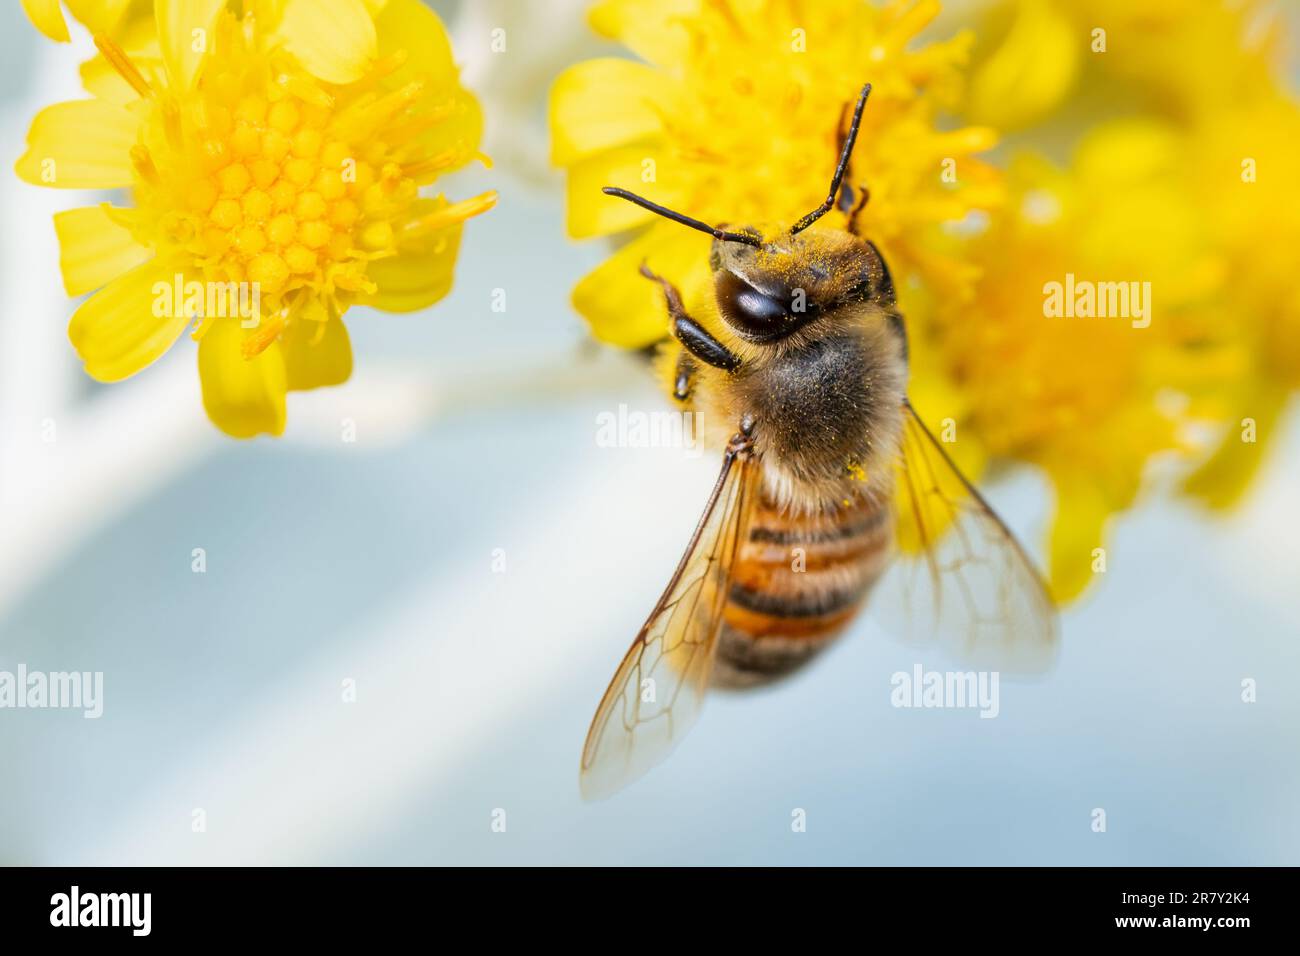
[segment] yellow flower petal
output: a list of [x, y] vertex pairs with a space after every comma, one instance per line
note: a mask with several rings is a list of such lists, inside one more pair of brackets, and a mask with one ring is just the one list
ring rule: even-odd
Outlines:
[[91, 33], [113, 33], [133, 0], [65, 0], [68, 10], [75, 19], [86, 26]]
[[[1229, 421], [1229, 427], [1224, 439], [1208, 460], [1185, 481], [1183, 489], [1186, 494], [1201, 501], [1207, 507], [1220, 510], [1229, 508], [1239, 503], [1258, 469], [1265, 449], [1287, 403], [1288, 393], [1286, 388], [1275, 383], [1262, 383], [1249, 390], [1236, 414]], [[1245, 439], [1248, 427], [1250, 440]]]
[[701, 7], [699, 0], [603, 0], [592, 7], [588, 15], [590, 24], [596, 32], [608, 38], [619, 40], [640, 56], [652, 63], [663, 65], [677, 65], [687, 57], [690, 47], [690, 35], [681, 21], [684, 17], [698, 14]]
[[78, 296], [102, 286], [146, 261], [154, 254], [150, 249], [138, 243], [127, 228], [111, 218], [105, 206], [91, 206], [55, 213], [54, 223], [60, 246], [60, 263], [65, 289], [69, 296]]
[[287, 389], [292, 390], [304, 390], [341, 384], [351, 376], [353, 361], [349, 335], [341, 318], [336, 317], [323, 322], [305, 320], [294, 322], [282, 338], [281, 347], [286, 373]]
[[133, 178], [130, 156], [131, 147], [137, 142], [139, 122], [130, 112], [118, 105], [97, 100], [81, 100], [55, 104], [37, 113], [27, 136], [28, 149], [14, 166], [18, 176], [28, 183], [59, 188], [112, 188], [131, 185]]
[[665, 80], [662, 74], [651, 67], [624, 59], [604, 58], [581, 62], [564, 71], [554, 82], [550, 95], [551, 162], [557, 165], [569, 165], [588, 155], [635, 140], [656, 135], [662, 131], [661, 110], [666, 109]]
[[280, 28], [286, 47], [310, 73], [328, 82], [342, 84], [355, 82], [368, 71], [378, 55], [378, 44], [375, 24], [364, 3], [359, 0], [287, 0]]
[[1062, 605], [1076, 599], [1095, 579], [1094, 563], [1101, 558], [1095, 550], [1103, 547], [1104, 529], [1107, 518], [1117, 508], [1097, 482], [1076, 470], [1053, 475], [1057, 498], [1056, 513], [1049, 539], [1049, 591], [1056, 604]]
[[287, 386], [285, 364], [280, 343], [273, 343], [253, 358], [245, 358], [242, 349], [244, 337], [255, 330], [243, 330], [237, 320], [220, 319], [213, 322], [199, 341], [198, 360], [204, 406], [210, 419], [225, 433], [235, 438], [250, 438], [260, 434], [279, 435], [283, 433], [286, 417], [285, 396]]
[[[191, 88], [200, 63], [215, 40], [213, 26], [217, 15], [225, 5], [225, 0], [157, 0], [155, 8], [158, 35], [164, 60], [172, 83], [183, 89]], [[196, 43], [198, 29], [204, 31], [202, 44]], [[195, 46], [200, 46], [203, 52], [196, 52]]]
[[656, 217], [651, 213], [627, 201], [606, 195], [602, 191], [603, 186], [617, 186], [637, 192], [658, 203], [675, 208], [682, 196], [679, 191], [664, 185], [673, 179], [663, 175], [664, 143], [655, 141], [644, 141], [594, 154], [573, 164], [568, 170], [566, 219], [569, 235], [574, 238], [587, 238], [613, 233], [644, 224]]
[[189, 321], [184, 315], [176, 316], [155, 308], [155, 283], [173, 284], [176, 270], [174, 264], [154, 259], [120, 276], [82, 304], [72, 316], [69, 327], [69, 338], [83, 362], [88, 375], [102, 382], [120, 381], [143, 369], [164, 354], [188, 326]]
[[59, 0], [21, 0], [23, 8], [31, 22], [47, 37], [58, 42], [68, 42], [70, 38]]
[[375, 19], [378, 55], [382, 59], [403, 50], [407, 61], [391, 75], [391, 81], [398, 86], [410, 79], [421, 76], [433, 85], [453, 84], [458, 78], [449, 37], [438, 15], [418, 0], [389, 0]]
[[1054, 5], [1043, 0], [1021, 0], [1009, 32], [999, 47], [976, 71], [971, 84], [970, 115], [975, 121], [1006, 129], [1014, 129], [1039, 119], [1059, 103], [1071, 89], [1079, 70], [1081, 51], [1087, 40]]
[[[463, 223], [457, 222], [405, 243], [397, 255], [374, 260], [368, 267], [367, 276], [378, 285], [377, 291], [362, 302], [380, 310], [394, 312], [409, 312], [424, 308], [443, 298], [450, 291]], [[425, 214], [447, 206], [446, 199], [421, 200], [419, 206]]]
[[573, 290], [573, 306], [589, 321], [594, 336], [601, 341], [624, 348], [641, 348], [664, 338], [670, 331], [662, 289], [639, 273], [642, 262], [673, 283], [685, 294], [707, 276], [709, 240], [707, 236], [682, 235], [684, 227], [665, 222], [656, 224], [626, 245], [580, 281]]

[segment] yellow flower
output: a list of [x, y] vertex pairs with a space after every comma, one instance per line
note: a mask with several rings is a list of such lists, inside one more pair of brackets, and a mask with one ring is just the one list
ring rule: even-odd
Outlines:
[[[1227, 507], [1246, 491], [1290, 396], [1300, 384], [1300, 302], [1294, 282], [1294, 249], [1300, 246], [1300, 163], [1293, 147], [1300, 135], [1300, 105], [1283, 80], [1284, 23], [1268, 0], [1103, 0], [1084, 6], [1064, 0], [1004, 0], [987, 17], [989, 42], [978, 46], [966, 117], [1020, 133], [1022, 143], [1041, 133], [1047, 147], [1079, 119], [1136, 114], [1165, 127], [1167, 137], [1176, 138], [1177, 161], [1155, 190], [1177, 181], [1177, 192], [1167, 196], [1172, 222], [1184, 223], [1201, 238], [1200, 256], [1214, 274], [1170, 275], [1159, 285], [1161, 301], [1200, 302], [1165, 318], [1181, 323], [1189, 344], [1189, 362], [1211, 350], [1233, 357], [1234, 373], [1214, 375], [1215, 389], [1197, 388], [1188, 397], [1202, 420], [1219, 426], [1218, 448], [1186, 482], [1184, 490], [1212, 507]], [[1124, 262], [1104, 256], [1093, 264], [1101, 273], [1114, 276]], [[1138, 221], [1126, 235], [1144, 242], [1158, 226]], [[1108, 215], [1115, 197], [1098, 191], [1091, 202]], [[1142, 164], [1141, 150], [1134, 156], [1116, 151], [1115, 165]]]
[[1224, 508], [1236, 503], [1246, 491], [1282, 418], [1283, 411], [1300, 384], [1300, 288], [1296, 281], [1296, 250], [1300, 248], [1300, 159], [1295, 148], [1300, 139], [1300, 104], [1281, 95], [1264, 95], [1203, 117], [1188, 138], [1186, 159], [1195, 178], [1195, 210], [1212, 232], [1225, 274], [1217, 309], [1221, 320], [1206, 335], [1243, 351], [1239, 372], [1214, 393], [1209, 417], [1222, 424], [1222, 436], [1215, 451], [1187, 481], [1184, 490], [1211, 507]]
[[[600, 339], [623, 347], [640, 347], [665, 337], [668, 327], [659, 292], [637, 272], [643, 262], [688, 290], [707, 281], [708, 239], [601, 194], [602, 185], [625, 187], [707, 222], [762, 223], [793, 219], [822, 201], [835, 160], [842, 112], [868, 80], [874, 86], [846, 183], [871, 195], [860, 223], [904, 283], [913, 275], [958, 297], [972, 276], [936, 249], [937, 225], [999, 200], [999, 177], [972, 155], [994, 145], [992, 132], [974, 126], [941, 133], [934, 122], [939, 109], [955, 100], [969, 36], [910, 50], [911, 41], [938, 11], [938, 2], [892, 2], [880, 9], [857, 0], [793, 3], [786, 0], [603, 0], [590, 13], [596, 31], [621, 41], [647, 62], [611, 58], [579, 62], [556, 79], [551, 96], [552, 161], [567, 170], [567, 225], [572, 237], [621, 236], [626, 243], [575, 288], [572, 301]], [[960, 172], [955, 183], [944, 181], [944, 162]], [[843, 214], [834, 211], [824, 222], [844, 224]]]
[[211, 419], [232, 437], [283, 433], [286, 391], [343, 383], [350, 375], [353, 357], [341, 316], [354, 303], [396, 312], [424, 308], [448, 292], [463, 220], [492, 206], [494, 192], [460, 202], [418, 195], [420, 187], [478, 157], [481, 117], [475, 99], [461, 87], [443, 26], [418, 0], [389, 0], [373, 14], [362, 0], [266, 0], [244, 3], [238, 15], [221, 0], [157, 0], [153, 17], [126, 17], [115, 32], [122, 45], [102, 33], [95, 38], [102, 55], [82, 69], [91, 99], [56, 104], [36, 115], [16, 171], [26, 182], [65, 188], [131, 188], [133, 206], [72, 209], [56, 217], [65, 287], [71, 296], [100, 289], [75, 311], [68, 331], [89, 375], [104, 382], [124, 379], [158, 359], [193, 323], [205, 406]]
[[974, 58], [966, 115], [1005, 131], [1028, 128], [1037, 123], [1075, 115], [1084, 103], [1113, 115], [1118, 107], [1131, 114], [1135, 109], [1180, 120], [1204, 110], [1227, 110], [1273, 84], [1273, 66], [1284, 41], [1281, 20], [1269, 17], [1271, 0], [1093, 0], [1085, 5], [1074, 0], [1000, 0], [984, 13]]
[[[1241, 353], [1210, 333], [1224, 315], [1216, 310], [1225, 273], [1214, 248], [1213, 227], [1188, 199], [1183, 138], [1175, 128], [1157, 121], [1133, 120], [1101, 125], [1084, 138], [1067, 170], [1025, 153], [1013, 160], [1009, 172], [1010, 202], [966, 252], [981, 274], [969, 303], [935, 300], [913, 310], [916, 382], [938, 382], [965, 401], [917, 401], [933, 420], [954, 418], [968, 458], [1028, 462], [1042, 468], [1056, 490], [1057, 512], [1049, 535], [1049, 578], [1058, 602], [1076, 598], [1095, 578], [1096, 549], [1106, 546], [1105, 528], [1112, 515], [1132, 505], [1153, 454], [1187, 448], [1187, 431], [1203, 410], [1196, 396], [1241, 372]], [[1082, 317], [1070, 309], [1048, 309], [1049, 283], [1065, 288], [1103, 282], [1124, 283], [1131, 302], [1126, 315]]]

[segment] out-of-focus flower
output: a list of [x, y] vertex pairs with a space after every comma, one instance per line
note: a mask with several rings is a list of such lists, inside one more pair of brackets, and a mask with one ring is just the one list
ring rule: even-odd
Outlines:
[[1300, 385], [1300, 288], [1296, 275], [1296, 250], [1300, 249], [1300, 121], [1300, 103], [1280, 95], [1264, 95], [1199, 118], [1183, 157], [1195, 179], [1195, 213], [1207, 223], [1225, 272], [1210, 335], [1245, 351], [1240, 372], [1216, 391], [1208, 419], [1222, 423], [1223, 434], [1215, 452], [1186, 482], [1185, 490], [1211, 507], [1227, 507], [1240, 500], [1264, 455], [1284, 408]]
[[[999, 201], [1000, 178], [973, 155], [994, 145], [992, 131], [974, 126], [941, 132], [935, 116], [958, 96], [960, 72], [970, 37], [909, 49], [916, 35], [938, 11], [937, 0], [889, 3], [879, 8], [854, 0], [798, 4], [767, 0], [649, 2], [645, 0], [606, 0], [592, 8], [591, 21], [598, 33], [621, 41], [646, 62], [604, 58], [578, 63], [555, 80], [551, 101], [552, 161], [567, 171], [567, 224], [572, 237], [618, 236], [625, 244], [574, 289], [573, 302], [600, 340], [627, 347], [641, 347], [664, 337], [668, 328], [660, 293], [637, 272], [643, 262], [690, 291], [707, 281], [708, 238], [601, 194], [602, 185], [620, 186], [711, 223], [789, 223], [825, 198], [846, 108], [865, 81], [874, 85], [847, 181], [855, 191], [870, 189], [870, 200], [860, 221], [902, 283], [914, 277], [959, 298], [974, 276], [933, 241], [939, 224]], [[945, 161], [960, 173], [953, 184], [942, 175]], [[845, 222], [838, 211], [822, 221]]]
[[1084, 4], [1071, 0], [999, 0], [985, 5], [979, 17], [966, 115], [1005, 131], [1021, 130], [1039, 123], [1082, 122], [1139, 111], [1183, 121], [1202, 111], [1228, 109], [1275, 86], [1275, 67], [1282, 48], [1283, 30], [1271, 0], [1097, 0]]
[[[1050, 531], [1049, 574], [1053, 595], [1062, 602], [1076, 597], [1092, 582], [1107, 519], [1133, 504], [1149, 460], [1159, 451], [1186, 450], [1191, 426], [1207, 412], [1203, 397], [1242, 372], [1243, 352], [1213, 329], [1224, 320], [1224, 265], [1214, 246], [1214, 225], [1189, 204], [1183, 138], [1175, 128], [1155, 120], [1129, 120], [1100, 125], [1085, 136], [1069, 166], [1063, 169], [1028, 153], [1016, 158], [1008, 171], [1012, 199], [966, 251], [981, 273], [971, 300], [963, 305], [940, 299], [914, 307], [918, 407], [934, 420], [953, 417], [967, 459], [1029, 462], [1042, 468], [1056, 490], [1057, 512]], [[1085, 316], [1066, 306], [1059, 315], [1047, 308], [1049, 283], [1058, 283], [1072, 307], [1080, 301], [1069, 289], [1076, 283], [1110, 314]], [[936, 382], [948, 391], [928, 400], [923, 393]], [[1116, 315], [1110, 291], [1126, 308]]]
[[[1191, 0], [1104, 0], [1083, 6], [1062, 0], [1007, 0], [990, 5], [981, 19], [989, 41], [978, 44], [966, 118], [1018, 132], [1017, 142], [1056, 144], [1063, 132], [1116, 115], [1138, 116], [1163, 125], [1178, 154], [1163, 181], [1179, 183], [1168, 197], [1167, 221], [1185, 223], [1202, 238], [1201, 258], [1214, 266], [1212, 287], [1167, 275], [1157, 285], [1164, 321], [1179, 321], [1198, 357], [1211, 348], [1236, 356], [1237, 373], [1221, 377], [1217, 390], [1195, 395], [1203, 421], [1218, 424], [1223, 436], [1215, 451], [1184, 487], [1210, 506], [1225, 507], [1237, 501], [1248, 486], [1283, 408], [1300, 381], [1300, 306], [1294, 280], [1294, 250], [1300, 243], [1300, 162], [1293, 147], [1300, 133], [1300, 104], [1287, 89], [1282, 62], [1285, 34], [1278, 5], [1262, 0]], [[1118, 142], [1111, 160], [1114, 166], [1141, 165], [1144, 156], [1125, 151], [1134, 144]], [[1127, 235], [1155, 242], [1160, 223], [1136, 220]], [[1103, 275], [1115, 275], [1125, 262], [1105, 257], [1093, 264]], [[1170, 314], [1167, 303], [1198, 298], [1200, 306]], [[1094, 194], [1093, 205], [1104, 215], [1114, 202], [1105, 192]]]
[[[360, 0], [266, 0], [244, 4], [238, 15], [221, 0], [158, 0], [150, 17], [133, 9], [117, 22], [114, 35], [96, 34], [101, 55], [82, 70], [91, 99], [57, 104], [37, 114], [15, 170], [27, 182], [65, 188], [132, 188], [134, 206], [78, 208], [56, 216], [65, 286], [70, 296], [100, 289], [73, 314], [69, 334], [91, 377], [114, 382], [134, 374], [160, 357], [193, 322], [206, 410], [216, 425], [237, 438], [284, 431], [286, 391], [341, 383], [350, 376], [353, 355], [341, 316], [354, 303], [396, 312], [424, 308], [449, 291], [463, 221], [493, 205], [494, 192], [459, 202], [419, 195], [419, 188], [476, 158], [482, 122], [476, 101], [460, 84], [443, 25], [419, 0], [392, 0], [369, 7]], [[80, 20], [93, 4], [70, 4]]]

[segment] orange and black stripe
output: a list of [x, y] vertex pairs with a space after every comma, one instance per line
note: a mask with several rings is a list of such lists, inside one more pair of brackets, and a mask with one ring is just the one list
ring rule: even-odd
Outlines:
[[796, 670], [833, 640], [855, 616], [888, 563], [892, 533], [892, 513], [887, 503], [862, 500], [829, 516], [790, 516], [763, 499], [755, 505], [746, 537], [736, 554], [712, 681], [722, 687], [743, 687], [767, 683]]

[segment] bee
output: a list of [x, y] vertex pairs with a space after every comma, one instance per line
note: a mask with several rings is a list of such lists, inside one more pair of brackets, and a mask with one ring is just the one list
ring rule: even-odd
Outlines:
[[[610, 682], [591, 723], [581, 758], [580, 786], [586, 798], [606, 796], [660, 761], [695, 721], [709, 686], [743, 688], [767, 684], [806, 665], [851, 623], [888, 567], [896, 568], [906, 637], [937, 640], [969, 661], [1017, 672], [1038, 672], [1050, 665], [1056, 646], [1055, 612], [1041, 579], [1016, 539], [934, 438], [908, 400], [908, 339], [889, 270], [877, 246], [855, 228], [866, 191], [856, 203], [845, 177], [871, 85], [865, 85], [857, 99], [825, 202], [787, 227], [715, 227], [621, 189], [606, 186], [604, 192], [713, 237], [710, 259], [716, 314], [692, 317], [673, 283], [642, 266], [642, 273], [661, 287], [673, 336], [661, 356], [676, 402], [722, 428], [711, 439], [724, 448], [720, 473], [682, 559]], [[845, 230], [815, 225], [836, 204], [849, 214]]]

